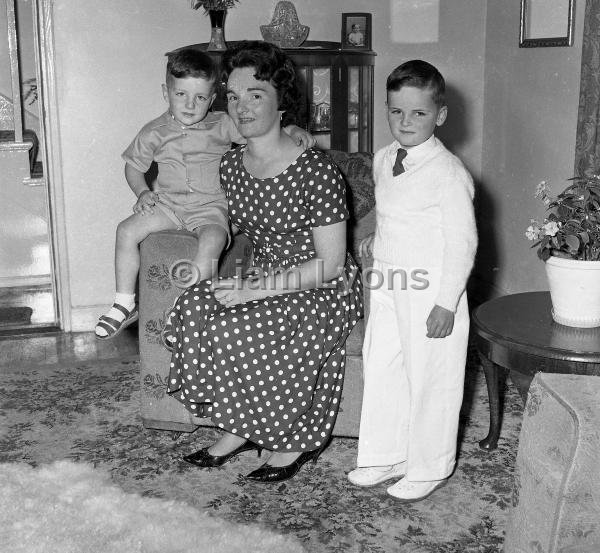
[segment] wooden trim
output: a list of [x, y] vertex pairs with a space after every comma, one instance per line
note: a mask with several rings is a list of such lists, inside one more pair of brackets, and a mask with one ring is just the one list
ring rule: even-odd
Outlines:
[[26, 142], [18, 141], [20, 142], [13, 141], [9, 142], [0, 142], [0, 151], [26, 151], [30, 150], [32, 146], [32, 142]]
[[41, 132], [42, 136], [42, 155], [47, 185], [51, 243], [52, 247], [52, 272], [54, 276], [54, 295], [57, 318], [61, 329], [65, 331], [72, 331], [71, 313], [66, 221], [64, 206], [64, 193], [60, 146], [60, 139], [54, 51], [53, 16], [54, 0], [33, 0], [34, 26], [34, 38], [36, 42], [36, 54], [40, 73], [37, 77], [41, 87], [40, 99], [42, 110]]
[[14, 0], [6, 0], [7, 25], [8, 31], [9, 58], [10, 62], [12, 93], [13, 118], [15, 138], [15, 142], [19, 143], [23, 141], [23, 129], [21, 109], [21, 99], [18, 54], [18, 46], [16, 26], [15, 8], [15, 4]]
[[69, 321], [66, 321], [68, 324], [70, 332], [93, 332], [98, 321], [98, 317], [102, 314], [107, 313], [111, 306], [111, 304], [106, 304], [101, 304], [82, 306], [76, 306], [70, 307], [69, 313], [70, 317]]
[[46, 179], [43, 177], [27, 177], [23, 179], [23, 185], [33, 187], [42, 186], [46, 186]]
[[45, 275], [25, 276], [4, 277], [0, 277], [0, 288], [24, 287], [31, 286], [36, 286], [47, 285], [52, 282], [50, 273]]

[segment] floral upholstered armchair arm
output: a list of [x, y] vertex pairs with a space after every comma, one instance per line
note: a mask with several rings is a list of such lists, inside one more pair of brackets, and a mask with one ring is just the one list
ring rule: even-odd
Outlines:
[[[348, 236], [347, 249], [361, 266], [364, 285], [373, 261], [370, 255], [363, 256], [360, 251], [360, 244], [365, 237], [373, 233], [375, 229], [375, 209], [374, 183], [372, 175], [372, 167], [373, 153], [355, 152], [351, 153], [334, 150], [329, 150], [328, 153], [339, 168], [346, 181], [347, 187], [347, 201], [351, 216], [348, 225]], [[369, 287], [365, 284], [364, 292], [365, 320], [368, 316]]]

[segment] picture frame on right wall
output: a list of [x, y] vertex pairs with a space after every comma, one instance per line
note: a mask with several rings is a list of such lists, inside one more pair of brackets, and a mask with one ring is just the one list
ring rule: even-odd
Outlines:
[[342, 49], [351, 50], [371, 50], [372, 25], [371, 24], [371, 13], [352, 12], [354, 13], [342, 13], [342, 18], [341, 41]]
[[519, 47], [523, 48], [540, 47], [560, 47], [573, 45], [574, 8], [575, 0], [521, 0], [520, 17], [520, 30]]

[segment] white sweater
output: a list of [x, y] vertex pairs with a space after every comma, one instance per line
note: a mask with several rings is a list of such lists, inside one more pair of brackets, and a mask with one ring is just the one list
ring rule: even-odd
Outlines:
[[395, 177], [391, 173], [400, 143], [395, 142], [381, 149], [375, 154], [373, 166], [376, 204], [376, 229], [373, 250], [374, 258], [409, 271], [416, 269], [441, 269], [441, 279], [436, 304], [455, 312], [460, 297], [465, 289], [466, 283], [473, 264], [477, 243], [477, 234], [473, 206], [474, 188], [472, 178], [460, 160], [446, 149], [440, 141], [433, 136], [425, 142], [409, 149], [403, 164], [405, 172]]

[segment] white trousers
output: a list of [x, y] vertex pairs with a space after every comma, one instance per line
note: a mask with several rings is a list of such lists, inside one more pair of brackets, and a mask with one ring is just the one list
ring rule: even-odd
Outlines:
[[426, 321], [433, 307], [439, 287], [439, 272], [428, 270], [427, 280], [429, 284], [425, 289], [414, 289], [423, 287], [422, 282], [412, 280], [408, 269], [408, 278], [402, 283], [401, 269], [376, 260], [365, 284], [370, 286], [370, 313], [366, 328], [363, 348], [364, 392], [359, 437], [357, 467], [390, 465], [407, 461], [406, 478], [416, 481], [437, 480], [448, 477], [454, 469], [456, 452], [459, 414], [462, 402], [469, 324], [466, 293], [462, 294], [457, 309], [452, 333], [444, 339], [427, 338]]

